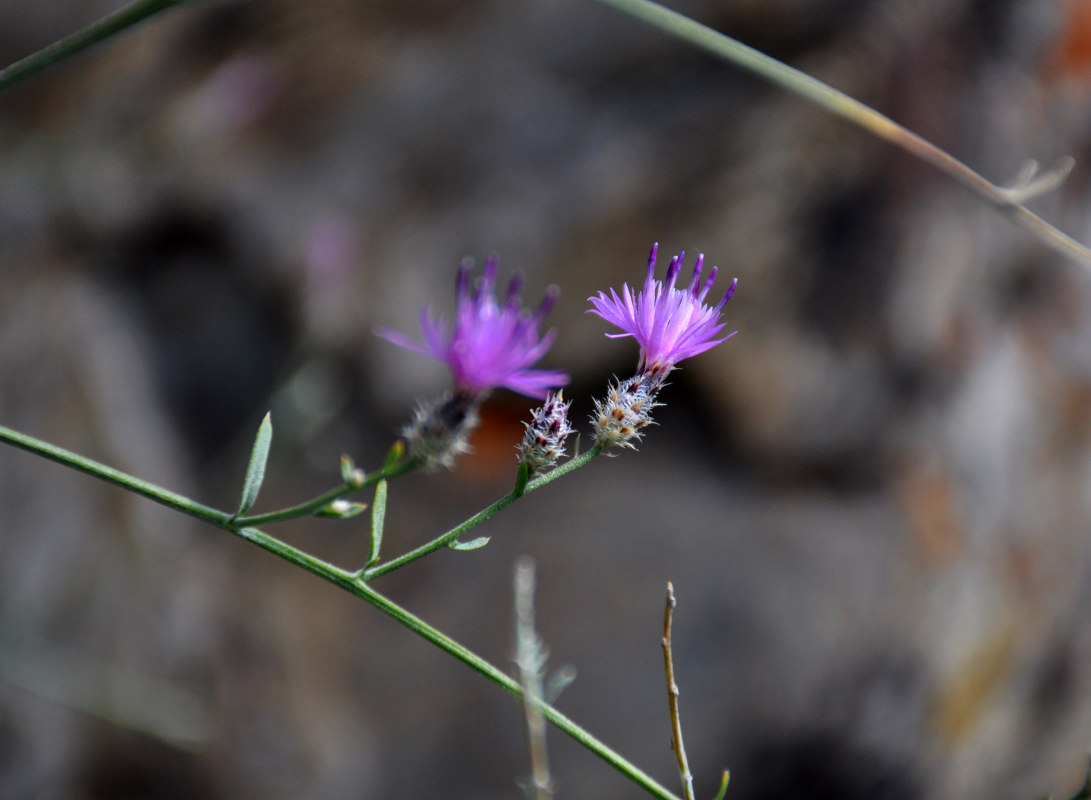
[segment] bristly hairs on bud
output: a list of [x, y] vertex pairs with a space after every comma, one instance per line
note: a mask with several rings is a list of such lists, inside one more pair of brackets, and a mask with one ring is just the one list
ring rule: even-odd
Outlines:
[[606, 398], [594, 401], [595, 410], [591, 418], [597, 443], [605, 448], [616, 447], [636, 448], [636, 443], [643, 439], [643, 430], [649, 425], [654, 424], [651, 414], [652, 410], [661, 404], [655, 401], [658, 393], [664, 384], [664, 373], [642, 373], [623, 381], [619, 380], [609, 387]]
[[421, 460], [426, 469], [434, 469], [440, 466], [451, 468], [458, 456], [470, 452], [469, 435], [480, 422], [479, 408], [481, 397], [458, 393], [447, 393], [434, 401], [419, 403], [412, 420], [402, 431], [410, 457]]
[[565, 453], [565, 439], [574, 432], [568, 420], [569, 403], [564, 403], [563, 392], [556, 392], [548, 395], [544, 404], [532, 412], [532, 421], [523, 423], [526, 429], [523, 440], [517, 447], [520, 462], [528, 465], [531, 475], [542, 473], [554, 467]]

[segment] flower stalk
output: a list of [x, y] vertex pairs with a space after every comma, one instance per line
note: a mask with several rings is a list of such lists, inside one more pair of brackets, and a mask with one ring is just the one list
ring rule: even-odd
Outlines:
[[[205, 505], [75, 453], [0, 425], [0, 441], [74, 469], [226, 530], [356, 596], [388, 615], [416, 634], [453, 656], [517, 698], [523, 700], [523, 689], [518, 682], [493, 665], [373, 589], [360, 572], [350, 572], [309, 554], [253, 526], [241, 523], [256, 517], [241, 518]], [[541, 701], [538, 706], [545, 719], [623, 774], [654, 797], [664, 800], [680, 800], [675, 795], [629, 761], [549, 704]], [[527, 484], [526, 491], [533, 491], [588, 463], [601, 450], [593, 449]], [[275, 521], [304, 515], [329, 502], [334, 493], [348, 491], [342, 487], [314, 500], [279, 512]], [[457, 533], [444, 535], [451, 540], [516, 499], [509, 494], [456, 529]], [[411, 469], [406, 462], [401, 462], [385, 475], [383, 469], [366, 477], [360, 486], [352, 486], [354, 490]], [[399, 567], [444, 545], [445, 541], [429, 549], [420, 548], [399, 561]]]
[[603, 446], [596, 445], [584, 453], [574, 457], [568, 461], [545, 474], [528, 481], [521, 492], [517, 488], [497, 500], [462, 523], [422, 545], [392, 560], [361, 569], [355, 573], [356, 579], [366, 583], [398, 569], [431, 553], [455, 543], [460, 537], [513, 503], [525, 494], [532, 492], [587, 464], [602, 452]]

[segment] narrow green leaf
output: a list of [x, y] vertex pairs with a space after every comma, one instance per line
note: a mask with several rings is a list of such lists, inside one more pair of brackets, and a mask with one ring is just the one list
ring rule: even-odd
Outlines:
[[530, 466], [525, 462], [520, 462], [518, 470], [516, 482], [513, 491], [513, 495], [517, 498], [524, 495], [530, 476]]
[[342, 454], [340, 461], [340, 472], [343, 482], [347, 484], [351, 483], [356, 468], [353, 460], [348, 454]]
[[405, 443], [401, 440], [397, 440], [388, 452], [384, 461], [382, 469], [385, 471], [391, 469], [401, 461], [405, 454]]
[[341, 475], [344, 485], [352, 489], [359, 489], [364, 485], [366, 478], [364, 471], [356, 467], [350, 456], [343, 455], [341, 459]]
[[258, 430], [247, 469], [239, 508], [235, 515], [237, 517], [246, 513], [255, 503], [263, 481], [273, 433], [271, 418], [271, 411], [265, 415]]
[[342, 499], [336, 499], [313, 513], [313, 516], [324, 518], [347, 519], [357, 516], [367, 508], [367, 504]]
[[491, 537], [482, 536], [469, 541], [452, 540], [447, 546], [452, 549], [460, 551], [469, 551], [479, 549], [483, 547], [489, 542]]
[[721, 784], [720, 788], [714, 799], [715, 800], [722, 800], [724, 798], [729, 784], [730, 774], [728, 770], [724, 770], [723, 772]]
[[380, 550], [385, 520], [385, 512], [387, 493], [387, 480], [381, 480], [377, 483], [372, 510], [371, 537], [369, 555], [365, 568], [370, 567], [377, 563], [380, 557]]

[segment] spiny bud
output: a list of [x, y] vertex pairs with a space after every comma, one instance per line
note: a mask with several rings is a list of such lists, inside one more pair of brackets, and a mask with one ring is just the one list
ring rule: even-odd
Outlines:
[[422, 461], [426, 468], [431, 469], [441, 466], [451, 468], [458, 456], [471, 450], [467, 437], [479, 424], [478, 398], [459, 393], [453, 395], [449, 393], [430, 403], [421, 403], [416, 410], [413, 419], [402, 431], [410, 457]]
[[523, 441], [517, 447], [520, 462], [526, 463], [532, 474], [544, 472], [556, 465], [565, 452], [565, 440], [573, 431], [568, 419], [568, 411], [570, 404], [563, 401], [563, 392], [548, 395], [543, 406], [532, 411], [532, 422], [523, 422], [526, 429]]
[[623, 381], [619, 381], [608, 388], [607, 396], [602, 400], [595, 400], [595, 410], [591, 420], [594, 427], [596, 442], [606, 448], [617, 446], [635, 449], [635, 443], [643, 438], [643, 429], [652, 423], [651, 411], [661, 404], [654, 401], [663, 383], [661, 377], [641, 374]]

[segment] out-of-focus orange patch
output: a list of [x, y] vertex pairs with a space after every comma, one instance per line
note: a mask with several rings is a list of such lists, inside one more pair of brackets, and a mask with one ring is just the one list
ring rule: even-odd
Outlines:
[[1056, 44], [1049, 59], [1047, 70], [1051, 77], [1091, 83], [1091, 0], [1067, 0], [1063, 12], [1063, 19]]
[[474, 451], [460, 459], [456, 469], [467, 478], [484, 482], [492, 482], [508, 475], [514, 483], [518, 466], [516, 447], [522, 439], [524, 432], [523, 420], [530, 420], [531, 409], [536, 401], [515, 399], [509, 400], [495, 397], [490, 399], [481, 407], [481, 424], [471, 435], [470, 441]]
[[898, 500], [905, 514], [915, 544], [923, 562], [931, 567], [939, 567], [950, 563], [963, 551], [966, 535], [957, 502], [957, 493], [950, 476], [939, 462], [919, 458], [907, 460], [902, 466], [896, 483]]

